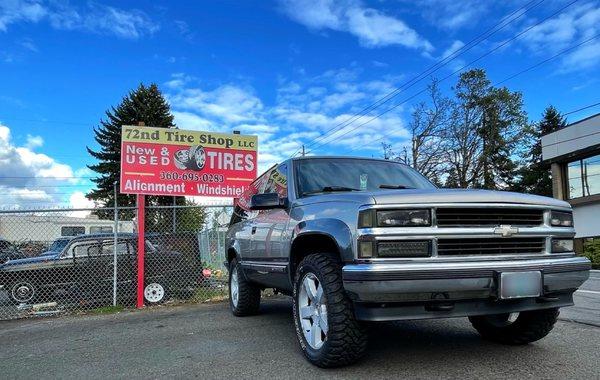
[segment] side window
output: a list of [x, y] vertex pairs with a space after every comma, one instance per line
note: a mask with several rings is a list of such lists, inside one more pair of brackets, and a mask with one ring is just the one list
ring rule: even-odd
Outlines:
[[254, 218], [258, 213], [255, 211], [250, 210], [250, 205], [251, 197], [256, 194], [261, 193], [267, 182], [268, 175], [271, 173], [272, 169], [264, 173], [253, 182], [249, 186], [240, 197], [235, 200], [234, 210], [230, 222], [230, 226], [245, 220]]
[[[112, 256], [113, 254], [114, 241], [105, 241], [102, 246], [101, 256], [102, 255], [107, 255]], [[127, 254], [129, 253], [127, 243], [125, 242], [117, 242], [117, 255], [122, 255]]]
[[267, 172], [267, 180], [264, 189], [260, 193], [277, 193], [281, 197], [287, 197], [287, 164], [281, 164]]
[[90, 232], [91, 234], [96, 233], [112, 233], [113, 231], [113, 227], [109, 226], [91, 226], [90, 228]]
[[72, 245], [68, 251], [68, 255], [65, 257], [79, 257], [98, 256], [101, 251], [101, 246], [99, 242], [96, 241], [92, 242], [86, 242], [76, 243]]
[[78, 235], [85, 234], [85, 227], [83, 226], [65, 226], [61, 227], [61, 236], [76, 236]]

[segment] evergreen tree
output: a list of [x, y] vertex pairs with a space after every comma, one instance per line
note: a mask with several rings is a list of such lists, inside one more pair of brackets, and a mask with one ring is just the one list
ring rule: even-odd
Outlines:
[[517, 147], [517, 142], [523, 134], [527, 126], [527, 119], [523, 108], [522, 95], [517, 92], [512, 92], [505, 88], [491, 88], [482, 101], [483, 112], [480, 126], [478, 132], [482, 139], [482, 152], [480, 157], [481, 165], [481, 187], [487, 189], [505, 189], [510, 187], [514, 179], [514, 174], [517, 167], [513, 157]]
[[566, 126], [566, 120], [555, 107], [549, 106], [544, 110], [541, 121], [531, 127], [526, 135], [529, 141], [528, 147], [530, 147], [528, 154], [524, 158], [524, 162], [519, 171], [519, 179], [513, 188], [516, 191], [524, 192], [548, 196], [552, 196], [552, 182], [549, 164], [542, 163], [542, 154], [541, 137], [546, 134], [550, 133]]
[[448, 147], [445, 151], [447, 156], [446, 160], [452, 173], [452, 178], [446, 178], [446, 184], [463, 188], [474, 187], [489, 189], [505, 189], [510, 187], [516, 166], [514, 160], [518, 140], [527, 124], [521, 94], [517, 92], [512, 92], [505, 88], [497, 88], [492, 86], [483, 69], [473, 69], [461, 74], [458, 83], [454, 88], [455, 98], [453, 105], [452, 120], [444, 136]]
[[[121, 207], [135, 205], [135, 195], [119, 194], [121, 142], [121, 126], [126, 125], [137, 125], [141, 123], [147, 126], [162, 128], [174, 128], [174, 118], [170, 111], [169, 105], [155, 83], [148, 86], [140, 84], [138, 88], [124, 97], [119, 105], [106, 111], [107, 119], [100, 122], [100, 127], [94, 128], [95, 139], [101, 148], [97, 151], [87, 147], [89, 154], [100, 162], [87, 167], [99, 174], [92, 181], [96, 184], [96, 188], [90, 191], [86, 196], [99, 206], [108, 208], [98, 210], [94, 213], [103, 218], [112, 219], [114, 215], [111, 209], [114, 203], [114, 192], [113, 183], [117, 188], [117, 204]], [[180, 232], [187, 229], [197, 230], [201, 228], [206, 218], [206, 210], [185, 199], [185, 197], [159, 196], [146, 196], [146, 206], [170, 206], [174, 203], [179, 206], [193, 206], [176, 210], [167, 208], [159, 209], [147, 209], [146, 214], [146, 229], [150, 232]], [[124, 219], [130, 219], [134, 217], [134, 211], [120, 211], [119, 218]]]
[[[121, 145], [121, 126], [126, 125], [137, 125], [142, 122], [147, 126], [162, 128], [172, 128], [174, 119], [168, 104], [155, 83], [148, 86], [140, 84], [138, 88], [123, 98], [120, 104], [106, 111], [107, 119], [100, 122], [100, 127], [94, 128], [95, 138], [100, 147], [97, 152], [88, 147], [86, 151], [100, 162], [87, 167], [100, 175], [92, 180], [97, 186], [87, 194], [88, 198], [94, 201], [100, 206], [112, 207], [114, 200], [114, 193], [113, 184], [117, 183], [117, 193], [119, 189]], [[147, 204], [152, 205], [171, 205], [174, 197], [147, 197]], [[119, 206], [135, 206], [135, 196], [118, 193], [117, 202]], [[185, 200], [181, 198], [177, 204], [184, 204]]]

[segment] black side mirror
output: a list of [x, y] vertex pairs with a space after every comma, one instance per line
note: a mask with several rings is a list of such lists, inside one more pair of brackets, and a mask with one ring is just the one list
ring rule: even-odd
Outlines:
[[280, 198], [277, 193], [265, 193], [263, 194], [256, 194], [251, 197], [250, 206], [250, 210], [263, 210], [281, 208], [287, 208], [287, 198]]

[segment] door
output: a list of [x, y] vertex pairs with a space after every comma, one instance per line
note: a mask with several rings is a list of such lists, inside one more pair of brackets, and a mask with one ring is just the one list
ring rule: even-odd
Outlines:
[[111, 300], [113, 296], [113, 291], [116, 283], [118, 299], [130, 298], [132, 286], [133, 286], [135, 274], [134, 264], [131, 247], [128, 240], [119, 239], [117, 242], [116, 256], [117, 270], [116, 282], [114, 278], [114, 267], [115, 257], [113, 248], [114, 246], [114, 240], [111, 238], [102, 242], [101, 260], [98, 261], [98, 266], [102, 265], [102, 279], [103, 287]]
[[102, 280], [104, 276], [104, 265], [100, 262], [101, 244], [100, 240], [83, 240], [73, 244], [71, 251], [74, 261], [73, 276], [76, 281], [75, 295], [81, 303], [81, 301], [89, 303], [97, 301], [102, 292], [102, 290], [106, 285]]
[[[286, 271], [288, 260], [288, 256], [284, 249], [285, 232], [290, 219], [288, 209], [277, 208], [268, 210], [261, 210], [253, 221], [252, 232], [252, 260], [256, 269], [258, 281], [266, 286], [279, 287], [286, 287], [287, 281]], [[287, 187], [288, 165], [284, 163], [277, 166], [266, 173], [267, 180], [264, 188], [259, 193], [277, 193], [280, 198], [288, 198]]]

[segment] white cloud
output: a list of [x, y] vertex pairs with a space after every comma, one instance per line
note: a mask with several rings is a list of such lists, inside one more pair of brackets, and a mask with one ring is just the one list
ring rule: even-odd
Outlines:
[[82, 176], [83, 172], [79, 170], [74, 172], [70, 166], [58, 162], [48, 155], [37, 153], [32, 150], [43, 145], [42, 137], [28, 135], [26, 144], [19, 146], [13, 142], [10, 129], [6, 126], [0, 124], [0, 179], [0, 190], [3, 195], [0, 199], [0, 207], [36, 208], [44, 206], [49, 207], [66, 202], [66, 195], [70, 194], [67, 190], [72, 189], [72, 185], [81, 184], [80, 180], [74, 177]]
[[[74, 191], [69, 197], [69, 204], [70, 208], [79, 209], [94, 208], [94, 202], [86, 198], [84, 193], [80, 191]], [[87, 210], [82, 211], [73, 211], [69, 213], [69, 216], [78, 217], [85, 217], [90, 216], [91, 212]]]
[[[533, 28], [519, 38], [519, 41], [535, 54], [546, 56], [557, 53], [579, 43], [583, 42], [600, 33], [600, 9], [591, 3], [572, 6], [565, 11]], [[563, 56], [561, 63], [561, 71], [572, 71], [592, 67], [600, 63], [600, 42], [594, 40], [576, 48]], [[528, 27], [536, 22], [536, 20], [530, 20], [523, 28]]]
[[253, 94], [253, 90], [249, 88], [243, 88], [239, 86], [231, 84], [225, 84], [211, 90], [206, 90], [198, 88], [181, 87], [183, 82], [169, 86], [176, 89], [174, 93], [168, 95], [168, 98], [174, 110], [178, 112], [184, 111], [189, 112], [194, 112], [206, 119], [210, 118], [216, 120], [214, 124], [223, 128], [232, 123], [238, 123], [257, 119], [263, 107], [261, 100]]
[[175, 124], [178, 128], [182, 129], [195, 130], [210, 131], [214, 129], [212, 122], [195, 114], [196, 113], [181, 111], [172, 111], [175, 120]]
[[159, 27], [146, 13], [136, 9], [126, 10], [89, 1], [86, 6], [76, 7], [66, 2], [6, 0], [0, 3], [0, 31], [6, 31], [9, 25], [20, 22], [26, 22], [37, 23], [46, 20], [54, 29], [63, 30], [80, 30], [100, 34], [112, 35], [127, 39], [138, 39], [146, 35], [150, 35], [158, 31]]
[[385, 14], [378, 10], [366, 7], [358, 0], [335, 1], [331, 0], [282, 0], [281, 4], [284, 12], [288, 17], [314, 31], [323, 31], [330, 30], [349, 33], [357, 37], [362, 46], [372, 48], [395, 45], [427, 51], [433, 50], [431, 43], [421, 36], [400, 19]]
[[459, 1], [453, 0], [411, 0], [406, 2], [416, 6], [420, 11], [423, 17], [434, 26], [441, 29], [449, 31], [455, 31], [462, 28], [472, 28], [479, 24], [485, 14], [489, 12], [493, 2], [477, 0], [463, 0]]
[[[185, 74], [178, 74], [172, 78], [166, 94], [170, 102], [177, 124], [181, 128], [227, 132], [238, 130], [245, 134], [256, 134], [259, 138], [259, 171], [263, 171], [274, 164], [283, 161], [299, 150], [303, 144], [309, 145], [319, 136], [344, 124], [348, 125], [319, 141], [327, 143], [315, 150], [316, 146], [307, 147], [312, 153], [325, 154], [356, 154], [368, 149], [377, 155], [381, 149], [381, 141], [399, 143], [406, 140], [407, 134], [402, 116], [403, 108], [399, 107], [359, 127], [373, 117], [373, 113], [350, 123], [345, 123], [367, 105], [396, 88], [402, 77], [387, 77], [377, 80], [360, 80], [364, 70], [354, 64], [350, 67], [328, 71], [313, 77], [297, 77], [293, 82], [281, 77], [277, 94], [273, 104], [266, 104], [256, 93], [252, 87], [229, 83], [206, 89], [197, 80], [183, 80]], [[395, 103], [390, 102], [387, 107]]]
[[9, 25], [18, 22], [31, 22], [35, 23], [39, 21], [47, 15], [47, 10], [40, 4], [36, 1], [6, 0], [0, 2], [0, 31], [6, 31]]
[[37, 147], [39, 147], [43, 145], [44, 141], [42, 137], [40, 136], [33, 136], [29, 134], [27, 136], [27, 141], [25, 147], [31, 150]]
[[442, 54], [442, 58], [447, 58], [458, 51], [459, 50], [463, 48], [465, 44], [461, 41], [459, 40], [455, 40], [451, 45], [451, 46], [446, 49]]

